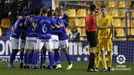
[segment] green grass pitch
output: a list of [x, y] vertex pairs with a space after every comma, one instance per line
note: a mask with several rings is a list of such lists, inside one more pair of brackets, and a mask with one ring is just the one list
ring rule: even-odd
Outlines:
[[[109, 72], [102, 72], [101, 69], [102, 69], [100, 66], [99, 70], [101, 71], [97, 72], [88, 72], [86, 71], [87, 67], [87, 62], [74, 62], [73, 64], [73, 68], [70, 70], [69, 71], [65, 70], [65, 69], [67, 65], [67, 63], [62, 63], [63, 68], [61, 69], [56, 70], [40, 69], [33, 70], [31, 69], [27, 70], [29, 69], [21, 69], [19, 68], [19, 64], [17, 63], [15, 63], [15, 68], [13, 69], [7, 69], [7, 63], [0, 63], [0, 75], [134, 75], [134, 63], [126, 63], [123, 65], [127, 65], [125, 66], [131, 68], [131, 70], [127, 71], [122, 71], [124, 70], [120, 71], [116, 71], [116, 70]], [[113, 68], [114, 67], [119, 64], [113, 64]]]

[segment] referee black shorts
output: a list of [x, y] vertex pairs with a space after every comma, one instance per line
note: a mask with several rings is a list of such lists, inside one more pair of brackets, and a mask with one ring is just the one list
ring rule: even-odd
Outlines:
[[87, 39], [90, 47], [96, 47], [97, 45], [97, 36], [96, 32], [87, 32], [86, 30]]

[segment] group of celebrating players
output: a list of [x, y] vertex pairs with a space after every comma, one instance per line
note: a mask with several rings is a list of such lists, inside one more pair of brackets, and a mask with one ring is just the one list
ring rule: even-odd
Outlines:
[[56, 8], [55, 11], [51, 9], [41, 9], [35, 8], [31, 10], [30, 15], [29, 15], [22, 13], [19, 14], [18, 18], [12, 28], [12, 33], [10, 37], [11, 43], [12, 52], [10, 56], [10, 60], [8, 66], [9, 69], [15, 68], [14, 67], [13, 63], [18, 52], [20, 51], [20, 59], [21, 63], [20, 64], [20, 68], [31, 69], [37, 69], [38, 65], [39, 57], [41, 53], [41, 63], [40, 67], [41, 69], [46, 68], [45, 62], [46, 60], [46, 51], [48, 51], [49, 64], [47, 67], [47, 68], [52, 70], [60, 68], [62, 68], [59, 50], [63, 50], [68, 62], [68, 66], [67, 66], [66, 70], [70, 70], [72, 67], [73, 66], [72, 61], [70, 55], [68, 51], [68, 36], [66, 30], [67, 25], [68, 27], [68, 17], [65, 12], [63, 15], [63, 10], [60, 8]]
[[[7, 67], [11, 69], [14, 68], [13, 63], [18, 52], [19, 50], [20, 52], [20, 61], [21, 59], [20, 67], [22, 68], [31, 69], [37, 69], [38, 66], [39, 56], [41, 53], [41, 63], [40, 68], [46, 68], [45, 62], [46, 60], [46, 51], [48, 51], [49, 65], [46, 67], [53, 70], [54, 69], [62, 68], [59, 50], [63, 50], [68, 62], [68, 66], [67, 66], [66, 70], [70, 70], [72, 67], [72, 61], [70, 55], [68, 51], [68, 36], [66, 30], [67, 25], [68, 27], [68, 16], [64, 13], [63, 15], [63, 10], [60, 8], [56, 8], [55, 11], [51, 9], [50, 10], [44, 9], [32, 9], [30, 15], [28, 15], [20, 14], [16, 22], [12, 28], [12, 32], [13, 31], [10, 38], [11, 42], [12, 52], [10, 56], [10, 61]], [[87, 71], [92, 72], [98, 71], [99, 64], [100, 60], [100, 53], [102, 57], [102, 62], [104, 69], [105, 72], [110, 71], [112, 63], [112, 34], [113, 20], [111, 16], [107, 14], [107, 11], [105, 6], [102, 6], [100, 10], [101, 10], [101, 14], [98, 15], [97, 11], [96, 13], [96, 7], [95, 5], [91, 5], [90, 7], [90, 11], [89, 15], [85, 18], [85, 22], [86, 26], [85, 27], [86, 31], [87, 39], [89, 43], [90, 48], [89, 49], [89, 63]], [[105, 53], [107, 50], [108, 58], [108, 64], [107, 66], [106, 60]], [[97, 41], [98, 39], [98, 43]]]

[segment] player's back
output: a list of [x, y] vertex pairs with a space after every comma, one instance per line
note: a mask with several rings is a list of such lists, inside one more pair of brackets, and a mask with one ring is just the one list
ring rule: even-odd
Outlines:
[[36, 25], [38, 25], [38, 18], [40, 17], [36, 16], [31, 16], [26, 19], [27, 21], [27, 23], [26, 23], [28, 26], [28, 36], [31, 37], [37, 37], [38, 35], [38, 29], [36, 27], [35, 29], [33, 23]]
[[15, 23], [13, 27], [13, 31], [11, 35], [11, 37], [19, 38], [20, 34], [23, 32], [24, 27], [24, 23], [25, 19], [23, 18], [18, 18]]
[[51, 26], [50, 22], [46, 16], [40, 16], [39, 20], [39, 24], [38, 28], [39, 32], [39, 39], [50, 39], [51, 37]]

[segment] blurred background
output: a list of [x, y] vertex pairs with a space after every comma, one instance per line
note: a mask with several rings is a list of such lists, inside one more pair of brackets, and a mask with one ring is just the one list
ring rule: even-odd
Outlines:
[[[86, 56], [82, 56], [88, 54], [87, 48], [88, 45], [86, 40], [85, 27], [84, 29], [85, 23], [85, 18], [88, 14], [89, 13], [88, 8], [89, 10], [89, 5], [94, 4], [96, 5], [98, 9], [103, 5], [106, 5], [108, 8], [108, 15], [109, 13], [112, 17], [113, 16], [115, 28], [114, 27], [113, 35], [115, 38], [113, 42], [113, 60], [115, 61], [118, 54], [122, 54], [126, 56], [127, 61], [132, 62], [134, 61], [134, 38], [134, 0], [0, 0], [0, 41], [2, 41], [0, 48], [1, 56], [10, 55], [7, 52], [9, 51], [7, 40], [9, 40], [9, 37], [11, 33], [11, 28], [14, 24], [18, 16], [22, 9], [25, 10], [24, 13], [29, 13], [30, 9], [35, 8], [46, 8], [55, 9], [56, 7], [60, 7], [64, 9], [64, 11], [69, 17], [69, 25], [67, 28], [68, 35], [70, 35], [70, 40], [72, 40], [78, 43], [72, 44], [72, 42], [71, 41], [69, 45], [70, 54], [74, 56], [74, 60], [80, 61], [79, 60], [80, 57], [83, 60], [87, 61]], [[71, 37], [75, 37], [69, 34], [76, 34], [74, 33], [78, 33], [78, 35], [75, 39]], [[100, 10], [98, 10], [98, 14], [100, 14]]]
[[[10, 28], [14, 23], [16, 20], [17, 16], [22, 9], [26, 10], [26, 12], [30, 11], [31, 8], [50, 8], [54, 9], [57, 7], [62, 7], [69, 17], [69, 25], [67, 29], [68, 33], [71, 33], [71, 29], [75, 27], [78, 31], [80, 34], [80, 40], [86, 40], [85, 33], [85, 28], [84, 30], [85, 22], [85, 18], [88, 14], [89, 13], [88, 9], [90, 4], [94, 4], [96, 5], [99, 10], [100, 7], [100, 6], [105, 5], [108, 7], [108, 13], [113, 16], [114, 20], [115, 28], [114, 33], [115, 33], [114, 35], [117, 41], [118, 40], [133, 40], [134, 30], [134, 18], [133, 20], [134, 14], [134, 1], [132, 0], [0, 0], [0, 36], [10, 36]], [[98, 11], [100, 15], [100, 9], [99, 11], [98, 9]], [[127, 14], [129, 15], [126, 15]]]

